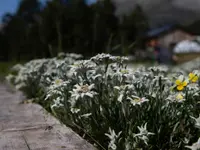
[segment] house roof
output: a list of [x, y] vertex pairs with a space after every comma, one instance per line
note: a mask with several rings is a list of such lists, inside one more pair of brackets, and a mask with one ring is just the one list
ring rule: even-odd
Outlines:
[[147, 32], [146, 35], [148, 37], [152, 37], [159, 36], [161, 34], [174, 28], [174, 25], [167, 25], [157, 28], [152, 29]]
[[179, 25], [172, 24], [168, 24], [166, 25], [165, 25], [161, 27], [156, 28], [149, 30], [146, 34], [146, 38], [151, 38], [158, 37], [171, 31], [175, 29], [180, 29], [186, 32], [188, 31], [183, 27]]

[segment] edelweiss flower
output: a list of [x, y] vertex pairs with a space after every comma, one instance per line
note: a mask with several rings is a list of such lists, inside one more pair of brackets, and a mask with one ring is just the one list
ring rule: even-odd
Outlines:
[[184, 98], [182, 94], [180, 93], [178, 94], [177, 94], [176, 98], [178, 101], [182, 101]]
[[54, 103], [55, 104], [51, 105], [51, 108], [57, 107], [61, 107], [64, 106], [62, 102], [64, 101], [64, 99], [60, 97], [57, 97], [54, 101], [53, 99]]
[[154, 133], [150, 132], [148, 132], [147, 127], [147, 123], [144, 124], [146, 125], [139, 127], [138, 125], [139, 133], [134, 135], [134, 136], [139, 138], [139, 139], [143, 140], [146, 145], [149, 145], [147, 144], [148, 140], [148, 136], [150, 135], [154, 135]]
[[164, 66], [158, 66], [154, 67], [156, 66], [152, 67], [149, 67], [149, 69], [147, 69], [155, 73], [164, 73], [168, 71], [169, 70], [168, 67], [163, 65]]
[[76, 113], [80, 112], [80, 109], [76, 108], [73, 108], [73, 107], [69, 110], [74, 114], [78, 114]]
[[123, 69], [119, 68], [121, 69], [117, 69], [115, 73], [111, 75], [114, 77], [117, 77], [120, 82], [124, 79], [127, 80], [125, 81], [131, 80], [133, 75], [132, 70], [128, 69]]
[[121, 130], [117, 135], [114, 130], [112, 130], [109, 126], [109, 133], [105, 133], [105, 134], [110, 140], [108, 147], [109, 149], [116, 150], [117, 149], [116, 142], [116, 141], [120, 136], [122, 132]]
[[191, 118], [195, 120], [195, 127], [199, 129], [200, 129], [200, 114], [198, 118], [196, 118], [191, 116]]
[[91, 90], [94, 88], [94, 84], [88, 85], [89, 84], [82, 85], [84, 84], [78, 85], [77, 83], [74, 87], [76, 88], [72, 89], [74, 90], [69, 92], [73, 95], [70, 95], [76, 99], [76, 100], [80, 98], [80, 97], [82, 98], [86, 96], [93, 98], [93, 96], [97, 94], [97, 93]]
[[69, 57], [70, 57], [74, 59], [79, 59], [83, 57], [81, 54], [71, 53], [66, 53], [66, 56]]
[[127, 57], [113, 56], [109, 54], [101, 53], [103, 54], [99, 54], [91, 58], [90, 60], [96, 63], [96, 64], [100, 64], [106, 62], [104, 61], [109, 61], [109, 63], [115, 63], [113, 62], [122, 63], [124, 61], [128, 60], [128, 58]]
[[103, 54], [99, 54], [91, 58], [92, 59], [89, 59], [97, 64], [99, 64], [107, 60], [113, 60], [112, 56], [113, 58], [113, 56], [109, 54], [101, 53]]
[[54, 84], [58, 86], [62, 84], [63, 82], [64, 81], [60, 79], [56, 79], [54, 82]]
[[115, 86], [114, 89], [118, 90], [119, 94], [118, 101], [121, 102], [122, 102], [124, 95], [127, 93], [129, 89], [134, 88], [130, 85], [122, 85], [120, 86]]
[[130, 100], [130, 101], [133, 106], [138, 105], [140, 105], [145, 102], [150, 101], [144, 97], [142, 98], [140, 98], [136, 96], [132, 96], [130, 97], [126, 98], [129, 100]]
[[179, 93], [173, 93], [167, 97], [167, 100], [174, 102], [181, 102], [185, 101], [185, 94], [181, 92]]
[[6, 76], [6, 80], [10, 83], [12, 83], [13, 80], [14, 82], [15, 76], [11, 74], [10, 74]]
[[76, 61], [73, 65], [69, 66], [72, 68], [70, 69], [72, 73], [73, 71], [75, 74], [80, 73], [84, 73], [88, 71], [88, 70], [92, 70], [97, 66], [89, 60], [82, 60], [80, 61]]
[[191, 146], [185, 146], [185, 147], [190, 149], [193, 150], [199, 150], [200, 148], [200, 137], [196, 143], [192, 143], [194, 144]]
[[184, 81], [184, 77], [182, 75], [180, 76], [179, 77], [175, 82], [177, 90], [181, 91], [185, 88], [183, 87], [186, 87], [188, 83], [185, 79]]

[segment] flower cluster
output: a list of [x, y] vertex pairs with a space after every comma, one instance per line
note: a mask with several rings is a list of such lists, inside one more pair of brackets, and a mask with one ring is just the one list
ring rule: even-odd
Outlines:
[[[200, 115], [199, 103], [200, 104], [199, 70], [191, 71], [182, 69], [181, 72], [175, 72], [176, 68], [172, 68], [164, 66], [146, 67], [138, 68], [126, 63], [128, 57], [114, 56], [107, 54], [99, 54], [87, 60], [83, 60], [81, 55], [60, 53], [57, 58], [33, 60], [23, 65], [19, 65], [14, 67], [15, 72], [7, 76], [7, 79], [13, 83], [17, 88], [22, 90], [29, 98], [37, 98], [37, 101], [52, 112], [64, 123], [72, 126], [78, 130], [83, 129], [80, 133], [85, 132], [95, 139], [95, 144], [100, 148], [105, 149], [120, 150], [124, 149], [128, 150], [137, 149], [183, 149], [194, 141], [198, 140], [200, 135], [196, 127], [199, 127], [199, 119], [195, 118], [195, 124], [194, 126], [194, 118], [190, 117]], [[194, 69], [192, 66], [190, 69]]]

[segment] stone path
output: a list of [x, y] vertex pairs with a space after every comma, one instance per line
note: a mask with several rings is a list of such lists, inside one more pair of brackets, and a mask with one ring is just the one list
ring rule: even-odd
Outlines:
[[69, 128], [60, 124], [57, 120], [45, 111], [41, 106], [34, 104], [20, 104], [23, 97], [20, 92], [11, 92], [7, 85], [0, 84], [0, 150], [93, 150], [95, 149], [92, 145], [88, 143], [75, 133]]

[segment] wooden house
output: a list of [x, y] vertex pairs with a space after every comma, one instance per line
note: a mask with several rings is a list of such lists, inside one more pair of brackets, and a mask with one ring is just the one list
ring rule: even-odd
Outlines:
[[169, 48], [170, 44], [175, 43], [182, 42], [180, 41], [187, 40], [192, 40], [196, 37], [195, 36], [189, 33], [183, 28], [179, 26], [175, 25], [166, 25], [161, 27], [153, 29], [147, 32], [146, 37], [146, 43], [148, 43], [152, 41], [156, 40], [159, 45], [166, 48]]
[[[185, 40], [191, 41], [195, 40], [196, 36], [187, 31], [186, 29], [180, 26], [174, 25], [166, 25], [161, 27], [153, 29], [147, 32], [146, 36], [145, 37], [145, 41], [146, 45], [151, 45], [158, 44], [162, 47], [168, 49], [166, 50], [170, 50], [170, 46], [174, 46], [178, 43]], [[200, 57], [200, 53], [196, 53], [190, 52], [192, 53], [182, 53], [176, 54], [178, 61], [177, 63], [183, 63], [189, 61], [198, 57]]]

